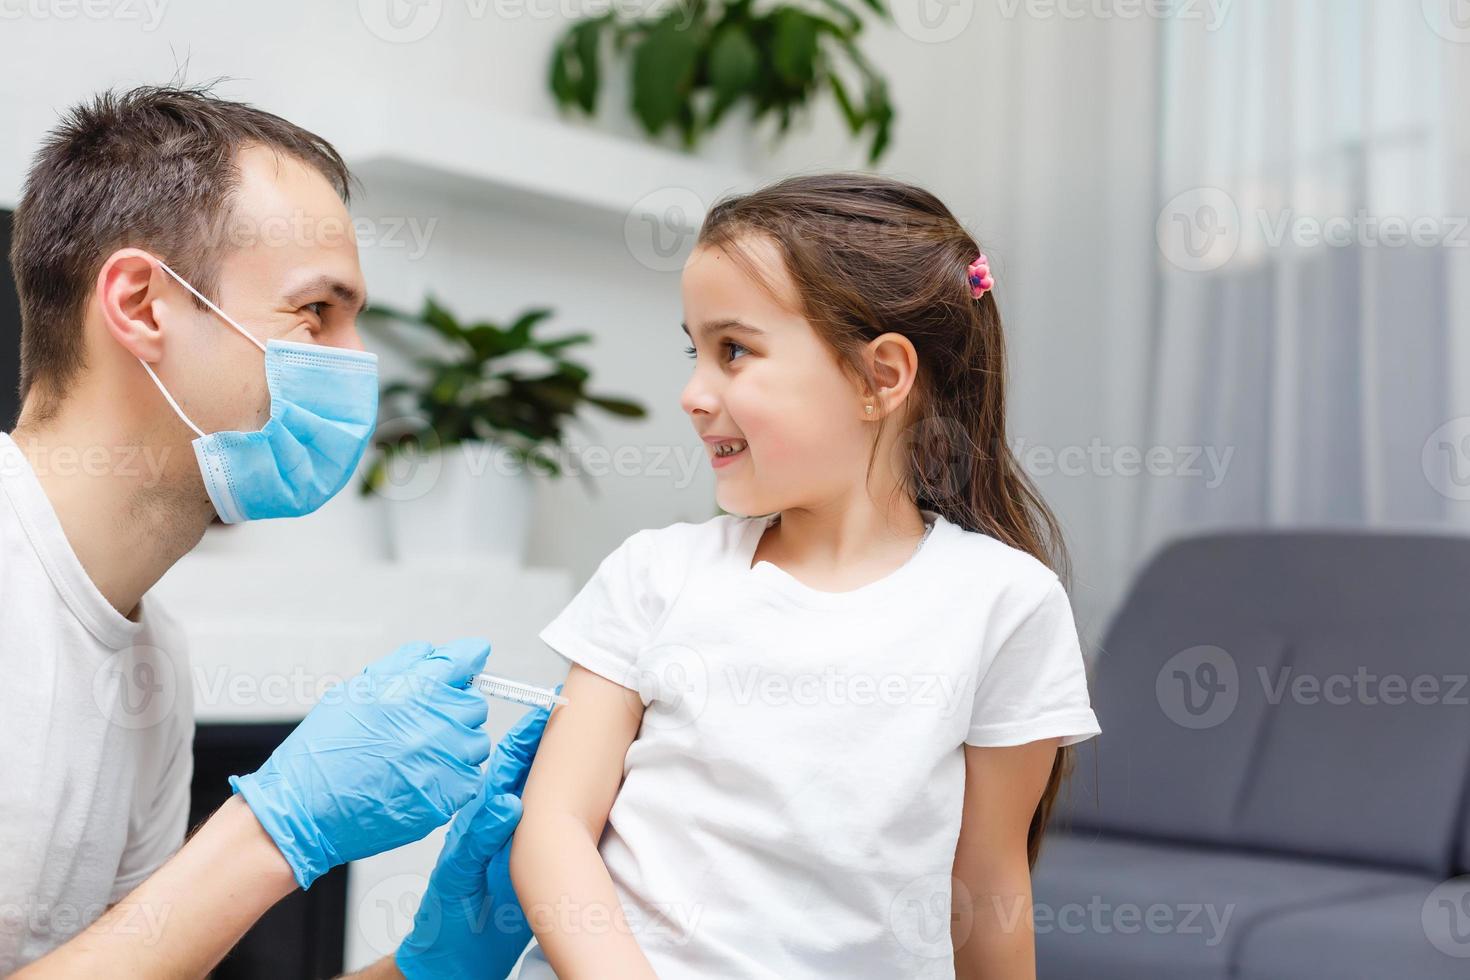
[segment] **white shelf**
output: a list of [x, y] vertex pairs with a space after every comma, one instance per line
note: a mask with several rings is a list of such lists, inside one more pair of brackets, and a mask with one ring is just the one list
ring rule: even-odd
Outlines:
[[[567, 664], [536, 637], [566, 604], [572, 593], [571, 573], [560, 569], [520, 567], [502, 559], [429, 566], [378, 561], [296, 557], [272, 560], [239, 556], [189, 554], [149, 592], [182, 630], [193, 679], [195, 718], [200, 723], [295, 722], [305, 715], [334, 680], [351, 676], [405, 642], [419, 639], [441, 644], [460, 636], [482, 636], [491, 641], [490, 670], [526, 682], [550, 687], [564, 678]], [[519, 706], [492, 701], [490, 728], [501, 733], [524, 712]]]
[[[659, 219], [671, 202], [684, 204], [696, 198], [705, 210], [724, 194], [754, 189], [760, 182], [751, 173], [653, 145], [637, 142], [566, 122], [513, 115], [470, 104], [461, 108], [440, 106], [431, 114], [400, 106], [384, 105], [364, 136], [342, 146], [350, 166], [369, 187], [381, 181], [434, 193], [446, 193], [501, 205], [541, 208], [568, 214], [579, 212], [598, 218], [649, 215]], [[444, 118], [463, 120], [453, 128], [443, 126]]]

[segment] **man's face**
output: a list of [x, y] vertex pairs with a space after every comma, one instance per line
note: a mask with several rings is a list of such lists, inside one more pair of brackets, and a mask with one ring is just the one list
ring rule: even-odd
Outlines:
[[[311, 166], [256, 146], [237, 153], [240, 183], [226, 232], [217, 293], [207, 297], [263, 344], [274, 339], [362, 350], [355, 320], [367, 297], [349, 213], [329, 182]], [[261, 351], [212, 311], [198, 309], [183, 286], [168, 278], [178, 297], [173, 306], [178, 312], [168, 331], [163, 379], [190, 418], [206, 432], [261, 429], [269, 417], [270, 401]]]

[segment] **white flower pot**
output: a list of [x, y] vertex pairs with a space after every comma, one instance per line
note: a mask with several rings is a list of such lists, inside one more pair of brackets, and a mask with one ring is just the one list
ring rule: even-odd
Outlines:
[[403, 561], [454, 558], [504, 558], [518, 565], [525, 564], [535, 480], [504, 448], [485, 442], [469, 442], [417, 457], [399, 457], [389, 466], [384, 484], [379, 491], [387, 517], [388, 537], [393, 558]]

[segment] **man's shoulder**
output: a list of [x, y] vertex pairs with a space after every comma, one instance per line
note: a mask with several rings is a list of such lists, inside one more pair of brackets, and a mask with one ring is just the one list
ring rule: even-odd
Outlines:
[[160, 736], [170, 745], [180, 740], [192, 741], [194, 730], [194, 685], [187, 644], [187, 634], [173, 614], [154, 595], [146, 594], [140, 602], [139, 621], [141, 625], [136, 644], [139, 656], [151, 664], [151, 672], [159, 676], [159, 686], [168, 690], [164, 714], [168, 723], [160, 726]]

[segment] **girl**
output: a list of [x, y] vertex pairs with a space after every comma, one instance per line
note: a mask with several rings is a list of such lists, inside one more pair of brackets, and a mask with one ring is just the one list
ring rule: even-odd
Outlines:
[[1067, 595], [1049, 565], [1060, 546], [1057, 525], [1007, 448], [1002, 328], [985, 256], [943, 204], [924, 190], [872, 175], [797, 176], [714, 207], [682, 275], [685, 324], [695, 365], [680, 402], [709, 450], [722, 516], [630, 535], [540, 637], [573, 663], [564, 686], [570, 705], [553, 713], [529, 779], [511, 859], [514, 886], [540, 943], [526, 957], [521, 977], [597, 978], [1024, 977], [1035, 975], [1029, 872], [1070, 753], [1065, 748], [1098, 733]]

